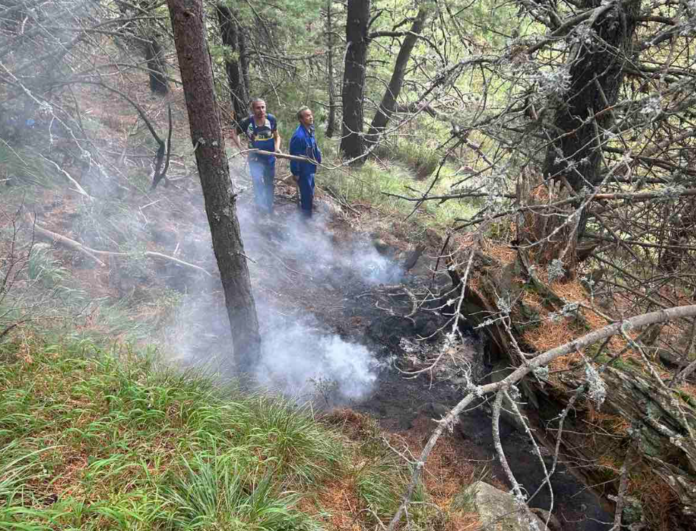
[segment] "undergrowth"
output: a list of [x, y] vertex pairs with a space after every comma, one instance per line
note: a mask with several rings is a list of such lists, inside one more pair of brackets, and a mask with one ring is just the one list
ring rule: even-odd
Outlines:
[[[418, 195], [407, 188], [426, 190], [430, 182], [416, 182], [410, 169], [396, 163], [387, 163], [368, 160], [362, 167], [347, 171], [338, 171], [323, 183], [330, 193], [349, 204], [362, 204], [378, 210], [384, 215], [397, 217], [403, 219], [411, 215], [415, 207], [419, 206], [414, 221], [426, 227], [430, 226], [443, 228], [451, 225], [454, 219], [459, 218], [468, 219], [479, 209], [473, 201], [447, 201], [443, 203], [436, 201], [427, 201], [419, 205], [415, 202], [406, 200], [400, 197], [418, 197]], [[442, 178], [429, 194], [432, 195], [445, 195], [451, 192], [449, 186], [453, 178], [448, 167], [442, 171]]]
[[[216, 530], [297, 530], [334, 529], [332, 515], [346, 506], [333, 504], [327, 493], [342, 495], [327, 486], [353, 485], [358, 507], [352, 518], [362, 529], [373, 528], [376, 517], [387, 518], [394, 510], [408, 479], [408, 467], [380, 442], [376, 432], [365, 434], [360, 445], [349, 441], [338, 429], [318, 421], [309, 409], [263, 395], [243, 395], [236, 387], [161, 365], [153, 353], [137, 353], [124, 347], [102, 350], [89, 341], [69, 341], [50, 345], [36, 339], [0, 344], [0, 495], [0, 529], [49, 530], [168, 530], [187, 529]], [[415, 526], [428, 522], [428, 509], [413, 515]]]

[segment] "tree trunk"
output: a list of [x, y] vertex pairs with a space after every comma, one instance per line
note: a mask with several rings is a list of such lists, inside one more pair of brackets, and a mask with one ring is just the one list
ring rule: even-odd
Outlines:
[[[545, 175], [558, 179], [565, 178], [576, 193], [586, 186], [595, 186], [601, 182], [601, 138], [597, 138], [596, 132], [609, 129], [613, 121], [612, 111], [595, 114], [614, 105], [617, 101], [627, 59], [631, 57], [631, 50], [642, 0], [628, 0], [611, 4], [594, 19], [591, 29], [598, 36], [589, 43], [581, 42], [570, 66], [570, 85], [563, 97], [563, 102], [557, 112], [554, 125], [559, 137], [548, 148], [544, 171]], [[599, 8], [603, 0], [583, 0], [582, 7], [588, 9]], [[586, 222], [586, 215], [580, 222], [577, 238], [583, 234]]]
[[407, 65], [418, 38], [422, 31], [428, 14], [427, 6], [421, 4], [419, 11], [407, 36], [405, 37], [397, 57], [392, 76], [388, 86], [384, 94], [379, 107], [374, 117], [367, 136], [367, 142], [371, 144], [378, 142], [380, 133], [385, 129], [393, 113], [395, 112], [399, 95], [402, 88]]
[[191, 136], [196, 147], [195, 152], [212, 238], [213, 246], [221, 276], [232, 333], [236, 367], [243, 372], [249, 372], [260, 358], [260, 340], [256, 310], [236, 211], [236, 195], [231, 181], [214, 90], [212, 71], [206, 44], [203, 5], [200, 0], [167, 0], [170, 14], [189, 117]]
[[240, 70], [239, 51], [240, 29], [233, 12], [230, 8], [223, 4], [217, 4], [217, 13], [221, 36], [223, 44], [231, 49], [233, 57], [227, 57], [225, 60], [225, 65], [230, 96], [232, 105], [235, 112], [235, 119], [239, 120], [245, 117], [247, 112], [247, 105], [249, 98], [244, 84], [244, 80]]
[[249, 70], [249, 57], [247, 47], [247, 37], [245, 28], [243, 26], [239, 26], [238, 42], [239, 56], [240, 57], [239, 61], [244, 90], [247, 98], [245, 102], [246, 107], [244, 112], [248, 114], [248, 107], [250, 100], [251, 92], [251, 88]]
[[367, 53], [369, 41], [367, 34], [370, 14], [370, 0], [348, 0], [346, 29], [347, 51], [345, 57], [345, 65], [343, 82], [342, 103], [343, 116], [341, 150], [348, 159], [355, 159], [363, 155], [365, 148], [363, 133], [363, 109]]
[[332, 138], [335, 130], [335, 116], [336, 112], [335, 103], [335, 89], [334, 74], [333, 55], [334, 51], [333, 44], [333, 8], [333, 0], [327, 0], [327, 68], [328, 86], [329, 108], [329, 113], [326, 134], [327, 138]]
[[144, 44], [145, 48], [144, 52], [145, 58], [149, 72], [150, 91], [155, 94], [165, 95], [169, 92], [169, 87], [166, 75], [166, 67], [163, 60], [163, 51], [157, 39], [153, 37], [149, 41]]

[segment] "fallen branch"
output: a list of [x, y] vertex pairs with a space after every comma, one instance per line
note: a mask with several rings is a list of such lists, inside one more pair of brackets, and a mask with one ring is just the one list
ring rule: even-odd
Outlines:
[[72, 249], [83, 253], [90, 257], [100, 266], [105, 267], [105, 263], [99, 259], [91, 249], [71, 239], [43, 228], [37, 224], [35, 220], [28, 218], [33, 225], [34, 231], [38, 234], [47, 238], [55, 242], [59, 242]]
[[[139, 253], [129, 253], [95, 250], [76, 241], [46, 229], [40, 226], [33, 220], [29, 217], [29, 221], [32, 222], [34, 229], [38, 234], [47, 238], [55, 242], [59, 242], [72, 249], [76, 250], [85, 254], [94, 260], [100, 266], [104, 267], [107, 265], [96, 256], [98, 255], [102, 256], [125, 257], [135, 256]], [[214, 276], [205, 269], [201, 267], [162, 253], [150, 251], [142, 253], [147, 257], [165, 259], [186, 267], [192, 268], [205, 274], [210, 277]]]
[[73, 177], [59, 165], [53, 161], [42, 155], [40, 155], [41, 158], [51, 164], [59, 171], [76, 187], [76, 191], [82, 195], [93, 201], [93, 197], [89, 195]]
[[308, 162], [319, 165], [316, 161], [307, 157], [303, 157], [291, 155], [280, 152], [272, 152], [263, 150], [255, 149], [250, 149], [246, 150], [242, 150], [232, 157], [240, 155], [249, 153], [253, 153], [266, 156], [273, 156], [277, 158], [300, 161], [303, 162]]
[[437, 441], [447, 427], [451, 426], [455, 423], [458, 416], [475, 398], [508, 389], [534, 370], [546, 366], [552, 361], [560, 357], [580, 350], [619, 333], [623, 330], [629, 330], [676, 319], [696, 316], [696, 305], [687, 305], [643, 314], [617, 322], [587, 334], [575, 340], [545, 352], [529, 360], [527, 364], [520, 366], [504, 379], [498, 382], [470, 388], [468, 393], [445, 417], [438, 422], [438, 426], [430, 437], [417, 462], [402, 502], [388, 526], [388, 531], [394, 531], [399, 523], [409, 504], [419, 481], [422, 471], [429, 456]]

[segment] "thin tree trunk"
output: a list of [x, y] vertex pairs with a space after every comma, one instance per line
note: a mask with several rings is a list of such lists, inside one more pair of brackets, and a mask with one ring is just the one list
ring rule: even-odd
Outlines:
[[214, 91], [212, 71], [205, 39], [203, 3], [199, 0], [168, 0], [168, 4], [188, 111], [191, 136], [196, 147], [195, 152], [214, 249], [224, 290], [227, 309], [232, 331], [235, 360], [238, 369], [243, 372], [249, 372], [258, 360], [260, 352], [260, 338], [255, 304], [236, 212], [236, 195], [231, 181]]
[[150, 89], [152, 93], [165, 95], [169, 92], [169, 87], [166, 75], [166, 67], [163, 60], [163, 51], [157, 39], [153, 37], [145, 44], [144, 54], [149, 72]]
[[238, 43], [240, 67], [244, 90], [244, 94], [246, 98], [245, 103], [245, 112], [248, 112], [248, 104], [250, 103], [251, 89], [249, 70], [249, 59], [247, 47], [247, 37], [245, 27], [239, 26]]
[[421, 5], [418, 13], [408, 34], [405, 38], [398, 54], [391, 79], [372, 122], [366, 139], [368, 143], [372, 144], [378, 142], [380, 133], [385, 129], [391, 117], [396, 110], [398, 97], [402, 88], [406, 70], [412, 51], [423, 29], [428, 13], [426, 6]]
[[332, 138], [335, 130], [335, 93], [334, 74], [333, 55], [334, 51], [333, 46], [333, 19], [332, 21], [333, 12], [332, 8], [333, 0], [327, 0], [327, 67], [328, 85], [329, 107], [329, 113], [326, 134], [328, 138]]
[[370, 13], [370, 0], [348, 0], [346, 31], [347, 49], [345, 60], [342, 101], [343, 113], [341, 149], [347, 158], [354, 159], [363, 155], [365, 148], [363, 133], [363, 108], [367, 53], [369, 41], [367, 33]]
[[221, 3], [217, 5], [217, 14], [222, 41], [224, 45], [230, 47], [232, 53], [237, 56], [225, 60], [225, 65], [230, 96], [232, 105], [235, 112], [235, 119], [239, 120], [245, 117], [247, 108], [248, 96], [245, 89], [243, 78], [240, 71], [239, 51], [240, 29], [233, 12], [225, 5]]

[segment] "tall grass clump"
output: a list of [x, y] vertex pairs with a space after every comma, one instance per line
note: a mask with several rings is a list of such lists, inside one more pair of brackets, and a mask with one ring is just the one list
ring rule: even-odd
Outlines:
[[126, 349], [103, 351], [87, 341], [44, 345], [38, 341], [0, 345], [0, 448], [0, 529], [212, 529], [307, 530], [316, 528], [310, 519], [294, 508], [300, 496], [341, 471], [345, 458], [341, 438], [313, 419], [309, 412], [286, 402], [262, 396], [244, 396], [233, 389], [214, 384], [211, 380], [161, 367], [153, 355], [139, 355]]

